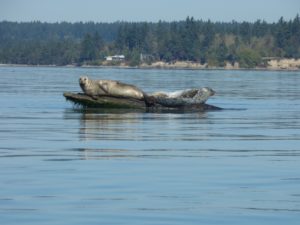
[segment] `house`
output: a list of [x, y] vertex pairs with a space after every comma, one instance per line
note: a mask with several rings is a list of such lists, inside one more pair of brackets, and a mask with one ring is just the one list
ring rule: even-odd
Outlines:
[[107, 56], [105, 57], [106, 61], [121, 61], [125, 60], [125, 56], [123, 55], [116, 55], [112, 56]]

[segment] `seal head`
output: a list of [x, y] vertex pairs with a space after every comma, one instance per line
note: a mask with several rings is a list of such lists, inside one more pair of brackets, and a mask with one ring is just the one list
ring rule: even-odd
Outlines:
[[105, 93], [105, 92], [101, 86], [94, 81], [89, 79], [87, 76], [82, 76], [84, 77], [80, 77], [79, 82], [80, 86], [82, 90], [85, 94], [90, 96], [93, 97], [106, 94]]

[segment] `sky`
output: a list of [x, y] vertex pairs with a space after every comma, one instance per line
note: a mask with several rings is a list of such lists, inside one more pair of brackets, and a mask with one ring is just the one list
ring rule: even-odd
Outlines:
[[89, 22], [87, 21], [100, 22], [131, 21], [137, 22], [141, 21], [156, 22], [160, 20], [167, 21], [174, 21], [183, 20], [188, 16], [198, 19], [225, 22], [229, 22], [233, 20], [240, 22], [245, 21], [252, 22], [258, 19], [264, 20], [268, 22], [277, 22], [282, 15], [286, 20], [293, 19], [297, 14], [300, 14], [300, 0], [0, 0], [0, 20], [23, 22], [33, 21], [50, 22], [60, 22], [64, 21], [69, 22]]

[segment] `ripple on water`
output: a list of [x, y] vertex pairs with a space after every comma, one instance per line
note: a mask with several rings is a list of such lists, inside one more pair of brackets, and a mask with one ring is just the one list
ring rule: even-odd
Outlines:
[[[0, 203], [0, 217], [3, 224], [25, 223], [30, 224], [62, 224], [66, 224], [246, 224], [299, 224], [300, 180], [299, 175], [300, 147], [300, 119], [299, 114], [300, 78], [298, 72], [228, 71], [123, 70], [84, 68], [35, 68], [31, 67], [5, 68], [0, 67], [2, 81], [0, 85], [0, 174], [1, 180]], [[190, 88], [191, 83], [195, 86], [210, 86], [218, 92], [208, 102], [226, 109], [219, 112], [191, 113], [150, 113], [126, 111], [91, 110], [75, 108], [63, 98], [62, 93], [66, 91], [79, 92], [78, 77], [82, 74], [88, 74], [94, 78], [107, 77], [134, 84], [149, 92], [165, 89], [169, 91]]]

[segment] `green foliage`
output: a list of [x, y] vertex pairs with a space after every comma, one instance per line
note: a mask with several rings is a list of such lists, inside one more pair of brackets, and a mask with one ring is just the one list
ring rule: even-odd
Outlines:
[[[253, 23], [249, 22], [240, 23], [233, 21], [229, 23], [224, 23], [196, 20], [192, 17], [187, 17], [185, 21], [151, 23], [141, 22], [131, 23], [127, 22], [105, 23], [46, 23], [36, 22], [28, 23], [0, 22], [0, 63], [59, 65], [75, 64], [80, 65], [84, 64], [101, 65], [106, 55], [124, 54], [129, 65], [136, 66], [143, 62], [149, 63], [159, 60], [167, 62], [172, 62], [180, 60], [207, 63], [211, 66], [223, 66], [228, 62], [233, 63], [238, 61], [241, 67], [250, 68], [260, 65], [263, 57], [287, 57], [300, 58], [300, 19], [298, 14], [293, 20], [286, 21], [281, 17], [277, 23], [270, 24], [260, 20]], [[146, 59], [140, 60], [140, 54], [147, 55]], [[121, 62], [110, 62], [118, 64]]]
[[134, 49], [129, 56], [129, 66], [130, 66], [134, 67], [139, 65], [140, 63], [140, 54], [138, 50], [136, 49]]
[[218, 63], [218, 66], [222, 67], [225, 66], [225, 62], [228, 61], [228, 49], [223, 39], [222, 41], [219, 45], [216, 51], [216, 59]]
[[103, 43], [102, 38], [98, 35], [100, 34], [96, 33], [93, 35], [89, 34], [86, 34], [82, 41], [80, 45], [80, 62], [91, 61], [92, 61], [96, 60], [100, 58], [100, 52], [103, 48]]
[[73, 64], [77, 62], [79, 57], [78, 45], [70, 40], [59, 41], [57, 40], [52, 40], [47, 42], [39, 41], [35, 41], [15, 42], [8, 45], [0, 48], [0, 59], [2, 63], [22, 64], [37, 65], [62, 65]]
[[261, 58], [259, 54], [255, 51], [252, 49], [244, 49], [239, 51], [237, 56], [241, 67], [244, 68], [253, 68], [257, 66], [261, 63]]

